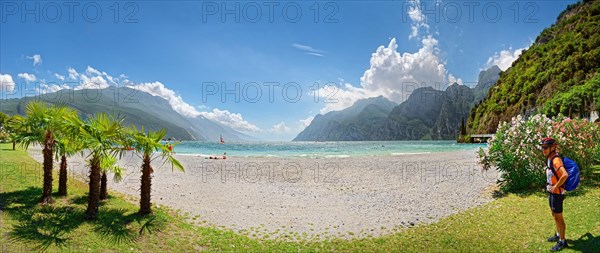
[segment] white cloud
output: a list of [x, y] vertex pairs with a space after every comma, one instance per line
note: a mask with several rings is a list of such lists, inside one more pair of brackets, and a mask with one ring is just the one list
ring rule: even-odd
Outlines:
[[514, 50], [513, 51], [511, 47], [507, 50], [503, 50], [494, 54], [493, 56], [489, 58], [486, 64], [486, 69], [493, 66], [493, 65], [497, 65], [502, 71], [504, 71], [509, 68], [516, 59], [520, 56], [522, 52], [528, 48], [529, 47], [523, 47], [525, 48], [521, 48]]
[[412, 53], [407, 52], [400, 54], [396, 38], [392, 38], [387, 47], [382, 45], [371, 55], [370, 66], [364, 73], [360, 80], [360, 86], [356, 86], [342, 82], [338, 89], [328, 91], [323, 88], [319, 90], [317, 96], [325, 98], [333, 98], [330, 104], [325, 101], [325, 107], [320, 110], [321, 113], [344, 109], [352, 105], [357, 100], [381, 95], [394, 102], [402, 104], [415, 89], [428, 86], [442, 91], [447, 86], [449, 81], [463, 84], [462, 79], [456, 77], [448, 72], [445, 66], [445, 61], [439, 57], [440, 53], [439, 43], [430, 32], [426, 17], [422, 11], [420, 1], [409, 1], [408, 15], [412, 21], [410, 39], [419, 38], [422, 47], [416, 52]]
[[75, 69], [73, 68], [69, 68], [68, 70], [69, 74], [69, 78], [72, 80], [77, 80], [79, 76], [79, 75]]
[[97, 70], [89, 66], [88, 66], [86, 70], [86, 74], [90, 76], [94, 75], [98, 76], [101, 75], [100, 71]]
[[[167, 88], [161, 82], [155, 82], [151, 83], [146, 83], [131, 85], [129, 87], [166, 99], [174, 110], [184, 116], [193, 118], [201, 115], [208, 119], [230, 127], [237, 131], [258, 132], [261, 130], [256, 126], [243, 119], [242, 115], [238, 113], [232, 113], [227, 110], [220, 110], [216, 108], [209, 112], [205, 111], [201, 112], [197, 111], [194, 107], [186, 103], [181, 96], [177, 95], [174, 91]], [[199, 108], [209, 108], [203, 105], [202, 104]]]
[[65, 76], [61, 75], [57, 73], [54, 73], [54, 76], [58, 79], [62, 81], [66, 80], [65, 79]]
[[357, 100], [381, 95], [392, 101], [400, 103], [407, 99], [414, 89], [426, 86], [430, 86], [438, 89], [442, 89], [446, 86], [449, 79], [459, 82], [463, 81], [448, 74], [443, 61], [438, 56], [439, 50], [437, 47], [438, 41], [432, 37], [429, 36], [421, 40], [423, 47], [414, 53], [406, 53], [400, 54], [397, 50], [396, 38], [392, 38], [388, 46], [380, 46], [372, 56], [370, 62], [370, 68], [366, 70], [361, 79], [361, 87], [356, 87], [348, 83], [343, 83], [336, 89], [330, 89], [321, 88], [317, 96], [325, 98], [333, 98], [333, 101], [326, 102], [326, 106], [320, 112], [325, 113], [329, 111], [340, 110], [349, 107]]
[[[109, 87], [111, 84], [129, 87], [149, 94], [163, 98], [167, 101], [176, 112], [186, 117], [194, 118], [201, 115], [210, 120], [215, 121], [239, 131], [257, 132], [261, 130], [254, 125], [244, 120], [241, 114], [232, 113], [226, 110], [213, 109], [211, 112], [198, 112], [195, 107], [185, 102], [182, 97], [178, 95], [173, 91], [160, 82], [142, 83], [135, 83], [127, 79], [127, 76], [121, 75], [118, 77], [113, 77], [104, 72], [98, 70], [88, 66], [84, 73], [79, 73], [73, 68], [68, 69], [70, 79], [81, 82], [75, 89], [101, 89]], [[59, 89], [60, 87], [45, 85], [46, 90], [52, 90]], [[198, 108], [205, 109], [209, 108], [201, 104]]]
[[305, 119], [299, 120], [301, 130], [302, 129], [303, 129], [310, 125], [310, 124], [314, 118], [314, 116], [310, 116]]
[[454, 75], [450, 74], [448, 76], [448, 83], [451, 84], [458, 83], [460, 85], [464, 85], [463, 82], [463, 80], [459, 78], [456, 78]]
[[273, 125], [273, 126], [270, 130], [271, 132], [278, 133], [286, 133], [291, 131], [292, 130], [288, 127], [286, 125], [284, 122], [277, 123], [279, 124]]
[[85, 75], [80, 75], [80, 85], [75, 87], [74, 89], [76, 90], [85, 89], [104, 89], [110, 87], [110, 86], [106, 80], [101, 76], [92, 76], [92, 77]]
[[42, 60], [41, 55], [37, 54], [36, 54], [32, 56], [27, 56], [27, 58], [33, 60], [33, 66], [37, 66], [41, 64], [42, 62]]
[[375, 91], [369, 90], [363, 87], [355, 87], [348, 83], [340, 83], [339, 86], [326, 86], [318, 90], [316, 95], [321, 98], [325, 105], [325, 107], [320, 110], [320, 114], [324, 114], [330, 111], [338, 111], [346, 108], [351, 106], [355, 102], [360, 99], [363, 99], [380, 95]]
[[33, 74], [25, 73], [22, 73], [18, 74], [18, 77], [23, 79], [27, 82], [30, 83], [28, 82], [33, 82], [37, 80], [36, 76]]
[[371, 58], [371, 67], [367, 70], [361, 78], [361, 83], [364, 88], [371, 91], [376, 91], [391, 100], [399, 103], [404, 101], [415, 88], [422, 86], [431, 86], [440, 89], [442, 85], [446, 85], [447, 80], [446, 76], [447, 72], [441, 59], [437, 56], [439, 49], [437, 49], [438, 41], [430, 36], [422, 40], [423, 47], [413, 54], [408, 53], [400, 54], [397, 50], [396, 40], [392, 39], [387, 47], [380, 46]]
[[36, 89], [38, 93], [51, 93], [56, 92], [63, 89], [69, 89], [68, 85], [64, 85], [60, 86], [56, 84], [42, 84], [37, 88]]
[[186, 103], [181, 96], [177, 95], [174, 91], [167, 88], [162, 83], [158, 82], [151, 83], [145, 83], [129, 86], [130, 87], [148, 93], [152, 95], [161, 97], [167, 100], [173, 109], [184, 116], [192, 118], [202, 114], [192, 106]]
[[118, 78], [114, 78], [106, 73], [107, 72], [102, 72], [102, 75], [106, 77], [110, 83], [114, 84], [118, 84]]
[[227, 110], [219, 110], [218, 108], [214, 108], [211, 112], [200, 112], [200, 114], [210, 120], [218, 122], [222, 124], [230, 127], [238, 131], [254, 132], [258, 132], [261, 130], [256, 126], [243, 119], [242, 115], [238, 113], [232, 113]]
[[324, 57], [325, 51], [311, 47], [311, 46], [294, 43], [292, 46], [302, 51], [307, 54], [320, 57]]
[[426, 16], [422, 13], [421, 9], [420, 0], [411, 0], [413, 1], [409, 1], [409, 5], [408, 14], [412, 22], [411, 29], [411, 34], [409, 35], [409, 39], [415, 38], [419, 36], [419, 33], [423, 28], [428, 34], [429, 30], [429, 26], [427, 22]]
[[0, 72], [0, 92], [11, 92], [14, 90], [15, 84], [13, 80], [11, 75], [7, 74], [1, 74]]
[[73, 68], [68, 69], [69, 74], [69, 78], [72, 80], [78, 81], [81, 83], [77, 86], [73, 88], [76, 90], [87, 89], [104, 89], [110, 87], [110, 84], [118, 84], [118, 80], [109, 75], [105, 72], [101, 72], [89, 66], [88, 66], [85, 73], [79, 73]]

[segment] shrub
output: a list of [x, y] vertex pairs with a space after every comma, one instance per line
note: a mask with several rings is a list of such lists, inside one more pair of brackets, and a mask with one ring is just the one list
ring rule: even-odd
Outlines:
[[2, 143], [6, 142], [10, 139], [10, 135], [7, 132], [3, 131], [0, 130], [0, 143]]
[[504, 122], [499, 125], [496, 133], [488, 142], [488, 148], [479, 150], [480, 161], [486, 170], [495, 167], [503, 174], [498, 182], [501, 190], [511, 192], [544, 187], [546, 179], [545, 171], [546, 165], [546, 160], [541, 151], [539, 143], [542, 139], [549, 136], [557, 140], [558, 144], [558, 150], [561, 155], [570, 157], [578, 163], [584, 177], [589, 177], [592, 164], [600, 164], [600, 145], [597, 144], [600, 139], [600, 130], [598, 126], [583, 119], [571, 119], [560, 115], [551, 119], [539, 114], [528, 119], [518, 116], [513, 118], [510, 123]]

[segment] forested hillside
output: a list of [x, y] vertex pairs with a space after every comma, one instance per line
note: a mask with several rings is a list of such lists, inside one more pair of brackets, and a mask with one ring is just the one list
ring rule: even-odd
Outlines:
[[550, 27], [542, 31], [533, 44], [513, 63], [511, 67], [501, 74], [500, 78], [490, 90], [483, 102], [474, 107], [470, 113], [467, 128], [470, 133], [494, 133], [499, 122], [506, 121], [519, 114], [524, 115], [529, 115], [536, 112], [542, 112], [552, 117], [560, 113], [570, 116], [584, 116], [594, 110], [599, 110], [600, 103], [600, 1], [585, 1], [570, 6], [558, 16], [556, 23]]

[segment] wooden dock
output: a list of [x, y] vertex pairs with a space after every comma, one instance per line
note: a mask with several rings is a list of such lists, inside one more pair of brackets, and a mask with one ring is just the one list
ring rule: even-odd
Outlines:
[[475, 135], [470, 135], [470, 139], [471, 143], [482, 143], [487, 141], [487, 139], [491, 138], [495, 135], [493, 134], [473, 134]]

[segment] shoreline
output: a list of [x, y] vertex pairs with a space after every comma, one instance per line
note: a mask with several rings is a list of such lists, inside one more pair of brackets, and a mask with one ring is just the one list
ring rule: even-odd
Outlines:
[[452, 140], [441, 140], [437, 141], [365, 141], [347, 142], [349, 141], [316, 143], [308, 142], [284, 142], [280, 141], [276, 142], [243, 142], [226, 144], [226, 146], [213, 143], [191, 142], [184, 142], [174, 147], [174, 151], [180, 155], [207, 157], [212, 156], [221, 156], [225, 151], [230, 156], [249, 158], [342, 158], [350, 157], [365, 158], [369, 159], [383, 156], [400, 155], [411, 155], [415, 154], [449, 152], [469, 150], [484, 147], [478, 144], [460, 144]]
[[[317, 158], [259, 158], [229, 157], [225, 160], [215, 160], [186, 155], [175, 155], [183, 165], [187, 172], [173, 171], [166, 165], [161, 168], [158, 162], [153, 163], [152, 203], [178, 210], [184, 215], [188, 213], [187, 221], [197, 225], [220, 227], [253, 237], [274, 239], [295, 240], [302, 238], [313, 240], [337, 238], [358, 238], [389, 234], [403, 228], [435, 222], [442, 218], [470, 208], [490, 202], [493, 198], [484, 192], [495, 183], [498, 175], [495, 171], [481, 172], [474, 150], [422, 154], [373, 157], [369, 159], [359, 157]], [[119, 162], [127, 171], [121, 182], [115, 183], [109, 175], [109, 190], [115, 190], [130, 196], [134, 201], [139, 198], [140, 172], [141, 161], [135, 156], [127, 153]], [[85, 180], [88, 174], [84, 159], [78, 155], [69, 159], [69, 175]], [[40, 150], [30, 149], [29, 155], [39, 162], [42, 158]]]

